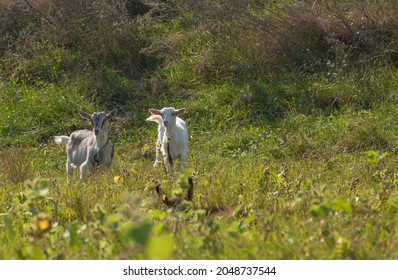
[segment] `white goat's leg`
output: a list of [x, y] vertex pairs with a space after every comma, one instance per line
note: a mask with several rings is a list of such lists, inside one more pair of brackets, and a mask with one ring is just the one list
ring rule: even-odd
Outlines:
[[166, 170], [169, 175], [170, 173], [171, 179], [173, 176], [173, 161], [170, 154], [169, 153], [169, 147], [168, 142], [162, 144], [162, 152], [164, 164], [166, 166]]
[[156, 159], [154, 164], [153, 167], [155, 167], [160, 163], [162, 163], [162, 160], [161, 145], [159, 141], [156, 146]]
[[173, 178], [173, 171], [174, 167], [173, 169], [174, 164], [171, 162], [170, 161], [167, 155], [164, 159], [164, 163], [166, 167], [167, 173], [170, 174], [171, 178]]
[[186, 167], [187, 156], [184, 152], [182, 155], [181, 153], [180, 160], [180, 166], [179, 164], [180, 171], [184, 170]]

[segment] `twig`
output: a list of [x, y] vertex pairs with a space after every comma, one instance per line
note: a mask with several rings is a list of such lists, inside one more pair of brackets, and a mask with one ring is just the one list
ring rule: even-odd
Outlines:
[[57, 29], [60, 30], [56, 24], [55, 24], [46, 16], [40, 11], [33, 6], [28, 0], [25, 0], [25, 2], [28, 6], [42, 17], [46, 22], [47, 23], [51, 24], [52, 25]]

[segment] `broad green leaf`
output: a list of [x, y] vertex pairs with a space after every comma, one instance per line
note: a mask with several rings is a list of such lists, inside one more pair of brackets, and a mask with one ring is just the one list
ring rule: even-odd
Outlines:
[[149, 222], [144, 222], [144, 223], [136, 225], [137, 224], [133, 224], [125, 225], [121, 230], [121, 237], [124, 242], [133, 241], [145, 247], [148, 243], [151, 229], [151, 224], [147, 223]]
[[154, 219], [157, 219], [161, 221], [167, 216], [167, 213], [163, 211], [156, 209], [151, 211], [150, 212], [150, 213]]
[[335, 201], [331, 204], [333, 210], [340, 210], [345, 212], [350, 215], [352, 214], [352, 209], [351, 204], [347, 201], [341, 198]]
[[69, 226], [69, 247], [73, 250], [71, 251], [77, 252], [79, 248], [83, 245], [83, 239], [78, 235], [78, 231], [80, 228], [80, 224], [77, 222], [72, 222]]
[[229, 235], [235, 238], [239, 238], [241, 233], [240, 226], [241, 226], [239, 221], [237, 221], [233, 223], [228, 229], [228, 231]]
[[146, 247], [146, 252], [149, 258], [152, 259], [167, 259], [171, 257], [173, 253], [174, 249], [174, 240], [171, 234], [162, 234], [162, 235], [156, 236], [151, 237]]

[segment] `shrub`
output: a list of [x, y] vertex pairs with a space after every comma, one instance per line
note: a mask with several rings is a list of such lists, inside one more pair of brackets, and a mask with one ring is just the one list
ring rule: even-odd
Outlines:
[[398, 20], [396, 16], [398, 9], [396, 1], [361, 1], [270, 1], [230, 0], [206, 1], [177, 1], [180, 5], [194, 14], [193, 18], [198, 18], [195, 23], [200, 27], [209, 31], [213, 39], [212, 50], [212, 60], [206, 62], [213, 67], [207, 69], [217, 69], [217, 73], [225, 73], [252, 75], [261, 72], [272, 72], [276, 70], [297, 69], [308, 71], [324, 70], [328, 60], [341, 65], [365, 65], [377, 62], [398, 65], [396, 50], [398, 46], [397, 35]]
[[[68, 67], [69, 72], [78, 70], [75, 76], [91, 68], [98, 69], [105, 65], [112, 67], [133, 78], [141, 78], [140, 66], [149, 64], [144, 55], [139, 52], [146, 42], [144, 37], [139, 34], [139, 25], [135, 19], [138, 15], [149, 8], [138, 0], [122, 1], [81, 1], [77, 0], [67, 1], [43, 1], [18, 1], [7, 6], [5, 4], [1, 13], [5, 14], [3, 34], [9, 41], [7, 46], [5, 41], [0, 42], [0, 53], [6, 54], [10, 51], [14, 63], [5, 69], [6, 76], [11, 77], [18, 76], [18, 72], [14, 72], [14, 69], [23, 68], [28, 59], [35, 65], [43, 61], [49, 53], [43, 46], [49, 46], [57, 53], [59, 49], [79, 55], [81, 63], [75, 62], [78, 68], [72, 66]], [[41, 76], [39, 72], [35, 74], [48, 82], [47, 76]], [[15, 28], [11, 27], [15, 24]]]

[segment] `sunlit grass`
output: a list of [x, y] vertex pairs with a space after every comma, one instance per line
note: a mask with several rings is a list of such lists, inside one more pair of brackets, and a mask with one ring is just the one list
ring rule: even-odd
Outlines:
[[[166, 192], [172, 194], [177, 184], [168, 180], [162, 168], [153, 169], [154, 149], [153, 139], [148, 139], [147, 157], [139, 156], [140, 144], [134, 143], [120, 149], [110, 172], [93, 174], [86, 183], [79, 182], [77, 173], [70, 185], [66, 183], [64, 165], [65, 153], [57, 147], [46, 146], [46, 158], [40, 150], [32, 152], [29, 174], [43, 175], [50, 196], [56, 203], [46, 202], [47, 198], [31, 196], [33, 200], [43, 201], [36, 207], [37, 211], [19, 220], [27, 201], [17, 199], [19, 192], [12, 192], [13, 184], [7, 182], [0, 191], [6, 200], [2, 202], [3, 218], [9, 217], [8, 231], [14, 232], [16, 237], [11, 240], [3, 237], [4, 258], [178, 258], [232, 259], [237, 258], [316, 259], [364, 258], [395, 258], [394, 223], [398, 207], [395, 186], [396, 179], [394, 150], [383, 156], [381, 151], [371, 155], [355, 150], [343, 150], [345, 142], [327, 131], [342, 131], [340, 119], [321, 116], [309, 118], [292, 114], [288, 127], [281, 126], [241, 127], [232, 133], [226, 131], [209, 134], [196, 133], [190, 144], [189, 167], [193, 169], [194, 187], [193, 209], [181, 212], [165, 208], [158, 200], [153, 187], [154, 180], [162, 180]], [[52, 220], [53, 228], [41, 236], [32, 236], [25, 229], [39, 213], [46, 213]], [[156, 243], [167, 242], [165, 251], [155, 251]], [[213, 208], [223, 209], [219, 213], [208, 216], [207, 211]], [[25, 186], [19, 189], [26, 195], [29, 189]], [[362, 117], [346, 111], [352, 118]], [[306, 128], [314, 123], [311, 133]], [[59, 240], [56, 244], [44, 240]], [[48, 164], [52, 158], [57, 164]], [[374, 115], [385, 113], [373, 111]], [[138, 151], [133, 156], [129, 151]], [[45, 165], [46, 171], [40, 170]]]
[[[165, 192], [171, 196], [178, 195], [177, 185], [179, 172], [172, 182], [162, 167], [152, 168], [155, 155], [156, 127], [142, 120], [129, 121], [123, 114], [110, 123], [111, 140], [115, 145], [116, 151], [112, 167], [108, 172], [97, 172], [91, 175], [86, 184], [78, 180], [79, 174], [75, 172], [70, 183], [66, 182], [65, 165], [66, 157], [65, 148], [52, 143], [52, 133], [70, 133], [61, 123], [72, 123], [70, 127], [83, 128], [89, 125], [74, 115], [50, 128], [45, 142], [39, 144], [37, 136], [25, 141], [25, 146], [17, 146], [18, 141], [6, 134], [9, 147], [4, 146], [1, 151], [1, 220], [2, 258], [53, 259], [61, 258], [72, 259], [127, 259], [158, 258], [187, 259], [261, 259], [265, 258], [286, 259], [366, 259], [395, 258], [395, 222], [398, 206], [398, 194], [396, 190], [396, 117], [398, 113], [394, 102], [380, 100], [367, 109], [349, 101], [340, 108], [303, 111], [305, 99], [291, 103], [288, 84], [276, 110], [278, 118], [271, 121], [267, 113], [254, 117], [262, 105], [272, 106], [258, 98], [248, 98], [257, 94], [268, 94], [240, 84], [226, 84], [212, 87], [207, 91], [203, 90], [184, 102], [189, 112], [184, 116], [190, 133], [188, 163], [194, 183], [194, 197], [192, 205], [182, 212], [165, 207], [155, 193], [154, 184], [156, 180], [161, 182]], [[38, 103], [29, 107], [12, 103], [16, 112], [42, 110]], [[38, 221], [51, 221], [51, 229], [39, 230]], [[30, 118], [15, 119], [27, 130]], [[135, 116], [146, 116], [147, 104]], [[53, 123], [47, 112], [43, 126]], [[156, 250], [163, 241], [168, 245], [162, 251]], [[32, 192], [32, 188], [44, 189], [46, 194]], [[393, 95], [396, 89], [393, 82], [388, 90]], [[74, 112], [74, 103], [67, 103], [70, 112]], [[31, 183], [24, 183], [35, 178], [42, 178]]]

